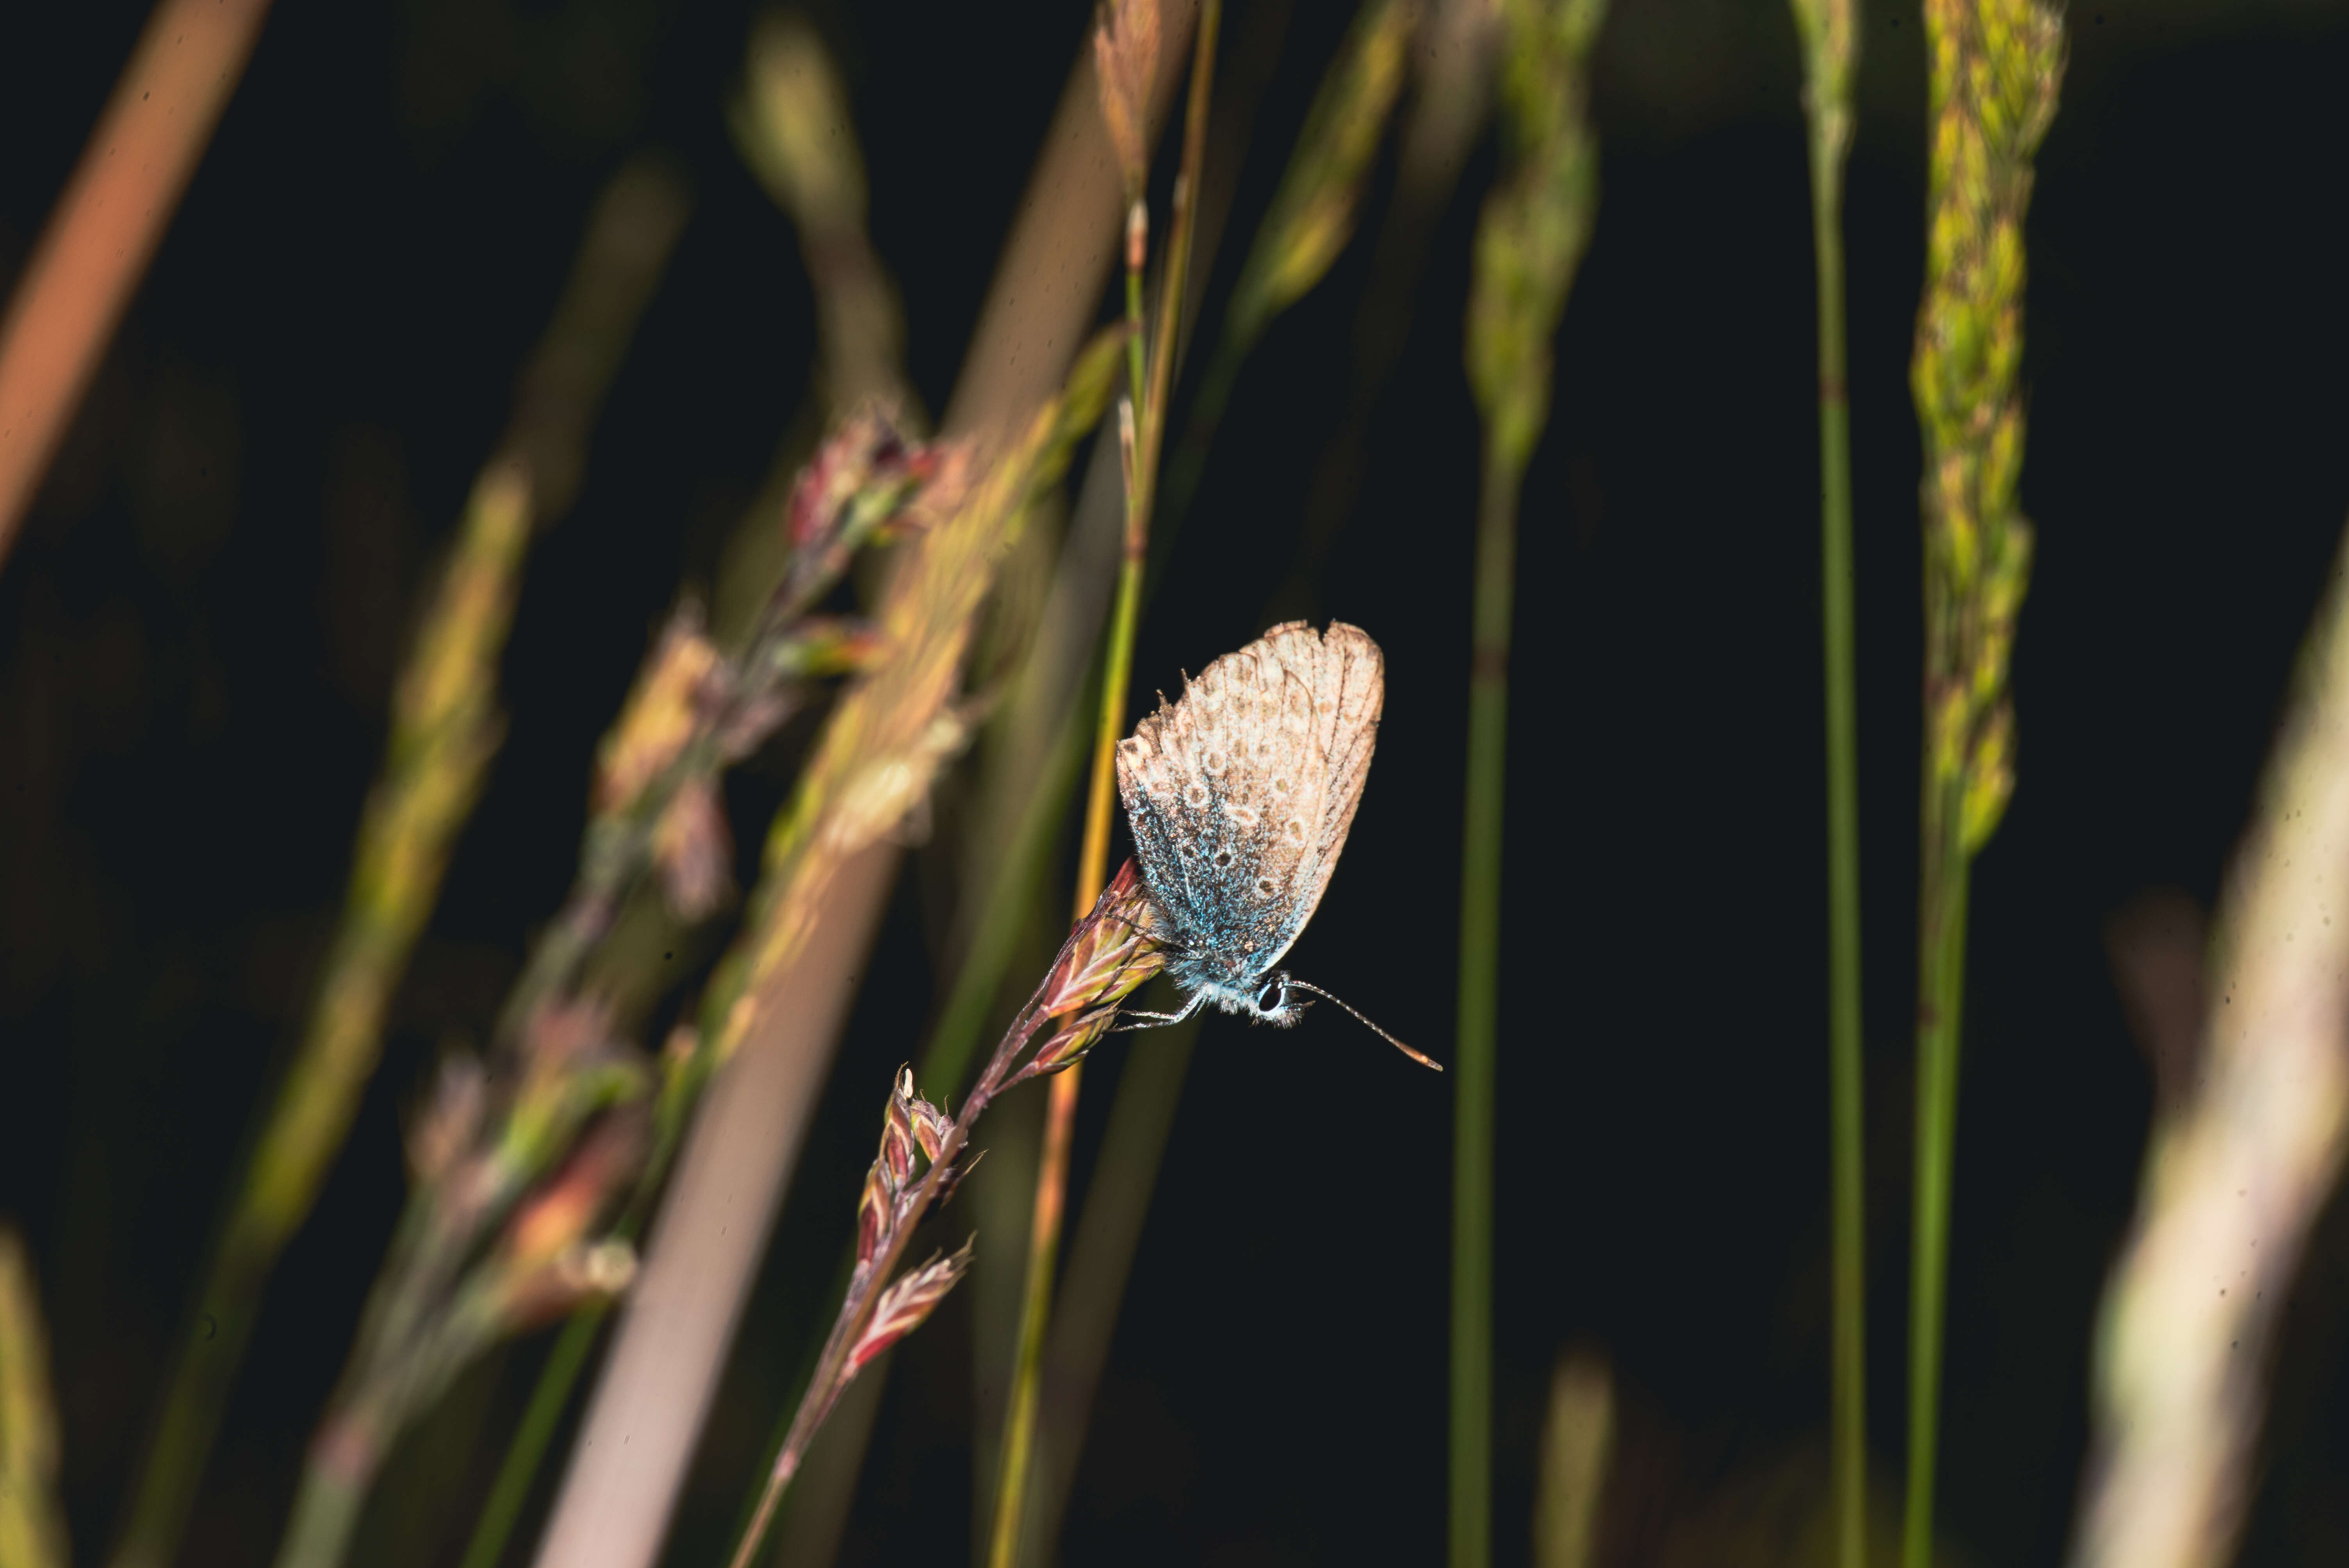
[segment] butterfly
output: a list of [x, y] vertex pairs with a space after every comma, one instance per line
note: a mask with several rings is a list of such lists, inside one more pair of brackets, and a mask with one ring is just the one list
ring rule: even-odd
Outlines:
[[1325, 892], [1361, 799], [1383, 707], [1383, 657], [1377, 645], [1358, 627], [1334, 621], [1325, 634], [1295, 621], [1273, 627], [1249, 645], [1215, 660], [1172, 705], [1164, 700], [1116, 749], [1117, 779], [1145, 884], [1168, 934], [1167, 975], [1185, 995], [1178, 1013], [1131, 1015], [1161, 1024], [1186, 1018], [1207, 1004], [1282, 1027], [1294, 1025], [1309, 1004], [1294, 999], [1299, 991], [1330, 1000], [1417, 1061], [1442, 1069], [1341, 1000], [1276, 967], [1309, 920]]

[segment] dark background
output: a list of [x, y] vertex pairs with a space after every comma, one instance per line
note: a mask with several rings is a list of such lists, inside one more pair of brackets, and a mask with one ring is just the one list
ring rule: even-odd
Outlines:
[[[85, 1562], [107, 1543], [219, 1196], [266, 1080], [298, 1026], [380, 740], [413, 592], [503, 421], [595, 191], [624, 156], [664, 149], [689, 172], [698, 208], [595, 435], [574, 512], [536, 547], [503, 673], [513, 720], [489, 790], [460, 848], [362, 1118], [272, 1286], [188, 1561], [245, 1563], [273, 1551], [302, 1445], [337, 1367], [403, 1191], [397, 1129], [434, 1050], [478, 1036], [569, 879], [592, 749], [680, 580], [706, 570], [807, 392], [814, 333], [789, 223], [739, 166], [721, 114], [750, 8], [740, 1], [284, 5], [247, 75], [0, 582], [0, 1202], [27, 1229], [53, 1337], [76, 1542]], [[1597, 64], [1604, 194], [1561, 340], [1555, 413], [1527, 479], [1513, 675], [1498, 1238], [1499, 1554], [1524, 1550], [1547, 1372], [1562, 1346], [1602, 1346], [1625, 1396], [1618, 1513], [1626, 1562], [1726, 1498], [1817, 1492], [1824, 1440], [1826, 1295], [1823, 853], [1811, 256], [1796, 53], [1783, 7], [1726, 0], [1619, 0]], [[2249, 805], [2293, 651], [2349, 507], [2349, 10], [2338, 4], [2082, 1], [2031, 223], [2024, 502], [2041, 531], [2015, 668], [2021, 783], [1976, 874], [1951, 1301], [1942, 1522], [1969, 1561], [2052, 1563], [2063, 1553], [2085, 1433], [2088, 1331], [2104, 1270], [2132, 1202], [2150, 1084], [2112, 994], [2099, 933], [2140, 890], [2175, 884], [2208, 903]], [[1071, 1562], [1269, 1563], [1433, 1560], [1442, 1549], [1451, 1090], [1327, 1011], [1291, 1035], [1206, 1025], [1120, 1324], [1066, 1540]], [[1355, 502], [1310, 608], [1361, 624], [1389, 662], [1387, 716], [1375, 779], [1298, 966], [1440, 1057], [1449, 1054], [1476, 424], [1459, 366], [1459, 325], [1489, 139], [1443, 217], [1402, 357], [1376, 407]], [[1889, 1479], [1902, 1437], [1919, 615], [1916, 434], [1905, 365], [1920, 284], [1922, 58], [1913, 11], [1870, 5], [1847, 230], [1867, 910], [1874, 1449]], [[872, 178], [874, 236], [902, 284], [921, 397], [940, 406], [1089, 7], [833, 4], [817, 14], [842, 57]], [[1320, 454], [1339, 426], [1367, 273], [1359, 243], [1272, 331], [1240, 387], [1137, 650], [1138, 686], [1164, 686], [1251, 636], [1288, 569]], [[938, 910], [902, 889], [795, 1189], [672, 1555], [709, 1560], [785, 1396], [858, 1180], [886, 1075], [919, 1039]], [[143, 17], [141, 5], [28, 7], [0, 54], [0, 276], [14, 273], [60, 187]], [[949, 1560], [968, 1537], [968, 1316], [950, 1310], [899, 1358], [843, 1562]], [[2349, 1440], [2333, 1315], [2349, 1277], [2349, 1222], [2329, 1218], [2285, 1341], [2281, 1411], [2248, 1561], [2337, 1562], [2349, 1525]], [[1300, 4], [1257, 117], [1209, 325], [1346, 13]], [[471, 1381], [451, 1418], [480, 1447], [404, 1527], [410, 1561], [453, 1555], [540, 1346]], [[1126, 1050], [1115, 1043], [1087, 1094], [1081, 1174]]]

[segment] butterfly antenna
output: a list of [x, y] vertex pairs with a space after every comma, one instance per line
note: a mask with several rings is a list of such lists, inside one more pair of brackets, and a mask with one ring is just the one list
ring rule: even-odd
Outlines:
[[1433, 1070], [1444, 1072], [1442, 1065], [1405, 1044], [1340, 998], [1319, 987], [1304, 982], [1290, 979], [1286, 982], [1290, 988], [1308, 992], [1335, 1004], [1410, 1058]]

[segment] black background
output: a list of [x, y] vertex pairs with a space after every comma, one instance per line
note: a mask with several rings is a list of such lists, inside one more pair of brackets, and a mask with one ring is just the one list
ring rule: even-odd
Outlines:
[[[401, 1109], [441, 1041], [480, 1032], [574, 861], [589, 756], [681, 578], [706, 569], [807, 391], [813, 325], [795, 238], [724, 136], [750, 10], [650, 0], [280, 6], [0, 583], [0, 1207], [26, 1227], [41, 1271], [66, 1435], [67, 1505], [79, 1555], [95, 1561], [121, 1495], [233, 1159], [334, 915], [416, 584], [503, 421], [588, 202], [630, 151], [657, 147], [689, 170], [698, 206], [597, 429], [574, 512], [536, 547], [503, 671], [512, 724], [333, 1181], [273, 1282], [187, 1561], [262, 1560], [401, 1198]], [[1812, 275], [1798, 67], [1782, 8], [1725, 0], [1619, 0], [1598, 65], [1604, 193], [1560, 342], [1555, 413], [1524, 492], [1513, 668], [1498, 1213], [1498, 1551], [1523, 1561], [1531, 1470], [1554, 1356], [1573, 1341], [1614, 1357], [1626, 1400], [1626, 1490], [1668, 1516], [1695, 1511], [1823, 1441], [1826, 1384], [1826, 1112]], [[2041, 532], [2016, 664], [2021, 784], [1976, 872], [1947, 1384], [1941, 1521], [1970, 1561], [2051, 1563], [2065, 1541], [2085, 1437], [2089, 1329], [2151, 1105], [2114, 996], [2099, 927], [2139, 889], [2174, 883], [2208, 903], [2250, 801], [2294, 649], [2349, 504], [2349, 15], [2339, 5], [2083, 4], [2031, 216], [2024, 500]], [[1451, 1090], [1327, 1011], [1288, 1035], [1208, 1023], [1122, 1316], [1066, 1540], [1071, 1562], [1269, 1563], [1433, 1560], [1443, 1546]], [[1449, 1054], [1476, 422], [1459, 369], [1475, 203], [1492, 168], [1488, 139], [1434, 234], [1392, 385], [1377, 403], [1357, 500], [1313, 589], [1315, 614], [1368, 628], [1388, 654], [1381, 758], [1302, 972], [1439, 1057]], [[1871, 1413], [1889, 1480], [1901, 1453], [1918, 645], [1917, 443], [1906, 366], [1921, 263], [1923, 76], [1913, 11], [1871, 5], [1847, 220], [1857, 536], [1871, 1193]], [[833, 5], [818, 15], [851, 77], [880, 251], [909, 315], [911, 371], [943, 403], [1088, 6]], [[1240, 387], [1137, 651], [1137, 686], [1166, 686], [1259, 630], [1343, 402], [1369, 245], [1272, 330]], [[919, 1038], [937, 909], [902, 888], [689, 1492], [672, 1558], [709, 1561], [746, 1487], [843, 1232], [887, 1073]], [[968, 1320], [949, 1310], [898, 1363], [843, 1553], [848, 1563], [951, 1560], [970, 1515]], [[21, 262], [135, 36], [135, 4], [27, 8], [0, 52], [0, 273]], [[2333, 1560], [2349, 1538], [2337, 1323], [2349, 1226], [2330, 1219], [2289, 1336], [2251, 1561]], [[1347, 15], [1299, 4], [1245, 165], [1209, 322]], [[398, 1537], [410, 1561], [452, 1556], [535, 1362], [529, 1345], [472, 1383], [466, 1476]], [[1081, 1173], [1127, 1049], [1105, 1050], [1081, 1133]], [[753, 838], [781, 780], [745, 780], [737, 828]]]

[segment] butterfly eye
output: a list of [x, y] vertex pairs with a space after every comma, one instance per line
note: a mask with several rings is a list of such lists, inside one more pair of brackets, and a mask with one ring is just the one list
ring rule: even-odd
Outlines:
[[1286, 981], [1279, 977], [1275, 977], [1266, 983], [1257, 995], [1256, 1004], [1258, 1012], [1275, 1012], [1286, 1006], [1287, 996]]

